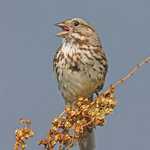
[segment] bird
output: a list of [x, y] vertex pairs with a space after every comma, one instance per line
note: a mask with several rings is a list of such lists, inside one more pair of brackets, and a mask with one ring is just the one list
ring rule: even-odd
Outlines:
[[[71, 19], [66, 19], [54, 25], [58, 26], [62, 30], [56, 34], [56, 35], [62, 39], [62, 42], [58, 48], [54, 56], [53, 61], [53, 69], [55, 73], [57, 80], [59, 89], [65, 101], [65, 105], [70, 105], [76, 100], [80, 97], [92, 98], [94, 94], [98, 95], [102, 89], [105, 82], [107, 71], [108, 73], [108, 62], [107, 57], [101, 42], [100, 38], [95, 29], [90, 23], [85, 20], [81, 18], [69, 18]], [[88, 133], [86, 137], [79, 142], [80, 150], [95, 150], [95, 143], [94, 132], [93, 130]]]

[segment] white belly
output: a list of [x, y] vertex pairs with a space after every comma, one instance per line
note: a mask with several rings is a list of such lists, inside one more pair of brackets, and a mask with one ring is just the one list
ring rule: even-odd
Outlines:
[[79, 97], [87, 97], [91, 96], [91, 95], [101, 83], [102, 82], [95, 79], [91, 79], [89, 75], [89, 72], [85, 72], [81, 71], [77, 72], [73, 72], [70, 70], [63, 70], [63, 76], [60, 77], [59, 83], [59, 87], [62, 94], [67, 101], [72, 101], [78, 98]]

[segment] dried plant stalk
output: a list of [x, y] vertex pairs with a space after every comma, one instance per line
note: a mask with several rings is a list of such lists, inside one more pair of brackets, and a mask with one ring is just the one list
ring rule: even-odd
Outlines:
[[35, 135], [34, 134], [34, 133], [30, 127], [31, 125], [31, 120], [21, 118], [19, 121], [19, 125], [20, 124], [24, 126], [21, 128], [19, 128], [15, 131], [16, 141], [14, 145], [13, 150], [25, 150], [26, 146], [26, 140], [27, 140]]
[[128, 74], [115, 82], [115, 83], [112, 84], [113, 87], [117, 87], [119, 84], [123, 84], [124, 82], [130, 78], [132, 77], [130, 76], [133, 76], [144, 64], [149, 63], [150, 63], [150, 56], [148, 57], [147, 57], [139, 63], [129, 70]]
[[[111, 85], [104, 91], [93, 101], [90, 99], [83, 97], [81, 97], [75, 101], [72, 105], [65, 106], [64, 112], [62, 113], [52, 121], [52, 125], [48, 133], [47, 137], [39, 141], [39, 145], [43, 145], [45, 150], [54, 150], [55, 146], [58, 145], [58, 150], [62, 150], [66, 149], [67, 150], [71, 149], [74, 145], [74, 144], [78, 142], [84, 138], [84, 136], [94, 128], [105, 125], [106, 120], [106, 116], [111, 114], [116, 106], [116, 99], [115, 95], [116, 89], [118, 85], [122, 84], [137, 72], [144, 64], [149, 63], [150, 63], [150, 56], [146, 58], [141, 62], [129, 70], [128, 74], [115, 82]], [[34, 132], [31, 128], [31, 120], [25, 119], [20, 119], [19, 122], [23, 127], [16, 130], [15, 133], [16, 137], [16, 141], [14, 145], [13, 150], [25, 150], [26, 146], [26, 140], [34, 136]]]
[[90, 100], [91, 99], [81, 97], [74, 102], [72, 106], [66, 106], [64, 111], [60, 116], [55, 118], [52, 122], [52, 126], [49, 131], [47, 137], [43, 139], [39, 142], [39, 145], [44, 145], [45, 150], [53, 150], [56, 145], [58, 145], [58, 149], [60, 150], [65, 149], [70, 149], [74, 146], [73, 145], [86, 136], [87, 133], [92, 129], [98, 126], [102, 126], [104, 125], [106, 120], [105, 121], [106, 116], [111, 114], [116, 106], [115, 90], [117, 86], [123, 83], [136, 73], [138, 69], [139, 69], [145, 64], [150, 62], [150, 57], [146, 57], [142, 62], [138, 64], [130, 70], [128, 74], [114, 83], [108, 87], [106, 91], [102, 92], [94, 101]]
[[59, 148], [60, 150], [63, 146], [64, 147], [69, 149], [70, 148], [77, 142], [86, 135], [89, 131], [97, 126], [103, 126], [105, 123], [105, 116], [111, 114], [116, 105], [116, 101], [114, 95], [114, 89], [110, 89], [98, 97], [97, 97], [95, 101], [92, 101], [86, 98], [80, 98], [76, 101], [75, 101], [73, 105], [69, 105], [65, 107], [65, 109], [64, 114], [59, 117], [58, 117], [53, 120], [51, 129], [50, 129], [47, 137], [39, 142], [40, 145], [44, 145], [45, 149], [48, 150], [53, 150], [55, 145], [57, 144], [61, 147]]

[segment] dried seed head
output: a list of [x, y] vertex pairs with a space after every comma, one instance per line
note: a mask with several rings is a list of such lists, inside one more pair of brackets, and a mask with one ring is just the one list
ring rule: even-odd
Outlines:
[[88, 100], [87, 98], [80, 98], [74, 102], [74, 104], [70, 106], [66, 106], [63, 114], [53, 120], [52, 124], [52, 128], [50, 130], [48, 134], [47, 140], [42, 140], [38, 143], [41, 145], [44, 145], [44, 147], [51, 147], [47, 150], [51, 150], [54, 149], [55, 145], [59, 144], [59, 149], [63, 148], [61, 147], [67, 147], [65, 148], [71, 147], [90, 131], [88, 130], [94, 128], [97, 126], [102, 126], [106, 123], [105, 117], [113, 112], [114, 109], [116, 105], [116, 100], [114, 94], [114, 89], [108, 88], [110, 89], [105, 92], [104, 92], [99, 96], [97, 97], [95, 101]]

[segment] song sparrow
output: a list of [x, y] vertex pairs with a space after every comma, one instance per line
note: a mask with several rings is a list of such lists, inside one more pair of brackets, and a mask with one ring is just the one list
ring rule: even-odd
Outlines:
[[[107, 71], [108, 66], [106, 56], [102, 47], [102, 45], [98, 36], [94, 28], [88, 23], [84, 20], [80, 18], [74, 18], [72, 19], [67, 19], [61, 22], [56, 24], [56, 25], [63, 29], [61, 33], [60, 31], [57, 35], [59, 36], [63, 39], [62, 43], [58, 49], [53, 61], [54, 70], [56, 74], [58, 82], [59, 88], [65, 100], [66, 104], [70, 104], [79, 97], [90, 97], [96, 92], [97, 94], [99, 90], [102, 89]], [[90, 150], [92, 149], [88, 147]]]

